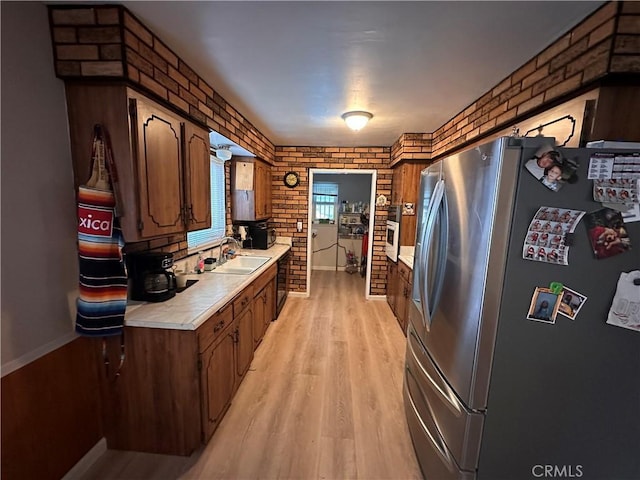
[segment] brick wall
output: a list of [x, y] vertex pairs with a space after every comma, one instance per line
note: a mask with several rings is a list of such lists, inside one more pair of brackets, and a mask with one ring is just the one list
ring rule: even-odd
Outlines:
[[[273, 225], [278, 231], [278, 236], [289, 236], [293, 238], [292, 256], [291, 291], [306, 291], [307, 247], [307, 223], [309, 184], [309, 168], [342, 169], [364, 169], [377, 170], [376, 196], [382, 194], [390, 198], [392, 178], [392, 172], [389, 166], [390, 160], [390, 147], [276, 147], [275, 155], [276, 161], [272, 171], [272, 192]], [[370, 294], [375, 295], [384, 295], [386, 291], [386, 266], [385, 239], [387, 212], [385, 207], [376, 209], [374, 230], [369, 237], [373, 244]], [[300, 176], [300, 184], [292, 189], [285, 186], [282, 180], [285, 172], [291, 170], [298, 172]], [[297, 220], [303, 221], [303, 231], [299, 233], [295, 230]]]
[[459, 147], [549, 108], [596, 85], [598, 81], [612, 74], [640, 74], [640, 2], [609, 2], [518, 69], [433, 133], [433, 158], [442, 156]]
[[401, 161], [406, 160], [422, 160], [431, 158], [432, 150], [432, 133], [404, 133], [394, 143], [391, 148], [391, 166], [395, 165]]
[[210, 128], [272, 164], [274, 156], [274, 146], [256, 127], [222, 97], [202, 78], [184, 62], [165, 44], [125, 8], [121, 6], [98, 6], [50, 5], [49, 10], [56, 76], [66, 80], [84, 79], [115, 80], [126, 80], [160, 100], [169, 104], [192, 119]]

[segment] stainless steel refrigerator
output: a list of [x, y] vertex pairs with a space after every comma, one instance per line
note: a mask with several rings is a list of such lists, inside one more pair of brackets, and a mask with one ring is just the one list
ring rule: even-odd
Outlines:
[[[424, 477], [428, 480], [466, 479], [503, 480], [546, 478], [639, 479], [640, 471], [640, 332], [605, 323], [621, 273], [640, 269], [640, 222], [626, 223], [631, 249], [609, 258], [596, 259], [583, 218], [563, 241], [568, 248], [568, 265], [540, 262], [525, 258], [523, 247], [534, 216], [542, 205], [591, 212], [603, 207], [593, 199], [592, 180], [586, 179], [591, 155], [598, 150], [561, 148], [562, 158], [574, 167], [574, 176], [557, 191], [552, 191], [527, 171], [524, 164], [553, 139], [521, 139], [505, 137], [441, 160], [422, 172], [414, 266], [413, 289], [409, 316], [404, 387], [404, 399], [409, 430]], [[554, 281], [587, 297], [574, 319], [558, 315], [553, 323], [529, 320], [535, 287], [549, 287]]]

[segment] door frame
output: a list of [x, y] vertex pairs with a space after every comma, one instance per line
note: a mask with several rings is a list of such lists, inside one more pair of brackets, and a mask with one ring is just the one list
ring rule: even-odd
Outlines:
[[307, 222], [307, 229], [306, 296], [309, 296], [311, 292], [312, 252], [312, 244], [313, 192], [314, 174], [364, 174], [371, 175], [370, 198], [369, 206], [370, 214], [368, 229], [369, 233], [369, 241], [367, 247], [367, 258], [365, 290], [365, 299], [371, 299], [370, 289], [371, 279], [371, 271], [373, 235], [375, 222], [375, 206], [377, 178], [377, 169], [337, 169], [309, 168], [309, 175], [308, 203]]

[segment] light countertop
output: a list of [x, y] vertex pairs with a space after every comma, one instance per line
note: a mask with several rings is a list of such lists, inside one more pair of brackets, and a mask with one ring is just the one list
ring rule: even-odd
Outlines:
[[399, 252], [398, 259], [404, 263], [412, 269], [413, 269], [414, 255], [415, 247], [411, 246], [400, 246]]
[[215, 271], [190, 275], [188, 279], [197, 279], [198, 282], [170, 299], [163, 302], [143, 302], [129, 301], [125, 315], [125, 326], [187, 330], [195, 330], [209, 318], [224, 306], [272, 265], [292, 247], [288, 245], [278, 243], [266, 250], [242, 250], [239, 255], [271, 257], [268, 261], [250, 275], [228, 274], [215, 273]]
[[414, 255], [398, 255], [398, 260], [403, 262], [404, 263], [410, 268], [413, 270]]

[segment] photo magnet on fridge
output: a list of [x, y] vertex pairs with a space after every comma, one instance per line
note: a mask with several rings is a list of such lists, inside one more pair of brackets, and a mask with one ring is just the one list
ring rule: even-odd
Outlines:
[[536, 287], [530, 305], [527, 317], [527, 319], [551, 324], [555, 323], [556, 318], [559, 308], [561, 295], [553, 293], [549, 288]]
[[559, 313], [567, 317], [572, 320], [574, 320], [587, 298], [587, 297], [565, 286], [562, 291], [561, 300], [559, 307]]
[[585, 222], [594, 255], [598, 259], [606, 258], [617, 255], [631, 249], [631, 240], [628, 235], [622, 216], [620, 212], [609, 208], [602, 209], [585, 215]]
[[540, 148], [533, 157], [525, 163], [525, 168], [546, 187], [556, 193], [565, 183], [574, 183], [577, 179], [576, 175], [577, 167], [576, 162], [563, 157], [561, 153], [552, 146], [547, 145]]

